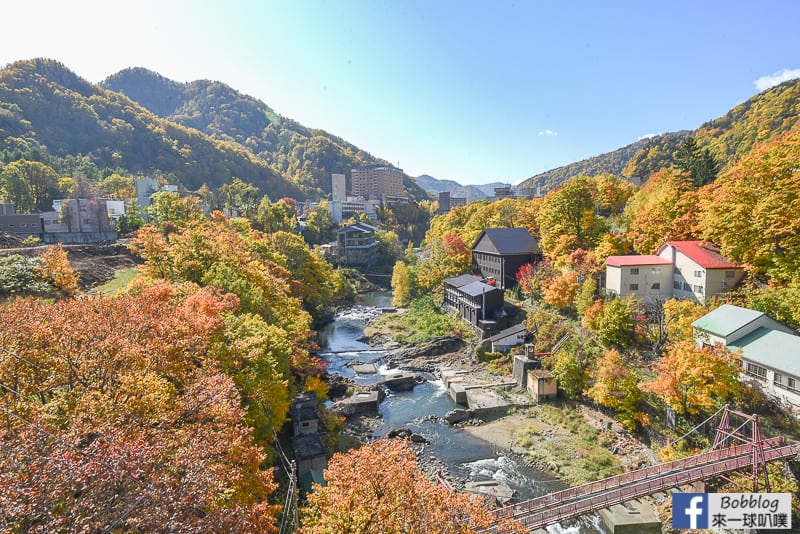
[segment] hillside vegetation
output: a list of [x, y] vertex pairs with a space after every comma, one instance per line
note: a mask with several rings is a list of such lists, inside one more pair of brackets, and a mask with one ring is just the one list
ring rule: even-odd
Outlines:
[[616, 150], [538, 174], [522, 182], [519, 187], [535, 187], [540, 184], [545, 191], [558, 186], [576, 176], [592, 176], [600, 174], [611, 174], [627, 177], [638, 177], [644, 180], [662, 168], [667, 168], [675, 163], [674, 155], [683, 139], [690, 135], [695, 138], [700, 148], [708, 148], [721, 164], [723, 169], [737, 161], [758, 143], [764, 143], [786, 132], [797, 128], [800, 115], [800, 80], [790, 80], [760, 93], [732, 109], [724, 116], [701, 125], [697, 130], [669, 133], [638, 141]]

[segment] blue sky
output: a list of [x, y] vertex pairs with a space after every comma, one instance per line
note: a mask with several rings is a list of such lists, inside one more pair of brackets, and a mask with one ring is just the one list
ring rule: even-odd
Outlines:
[[464, 183], [519, 182], [534, 174], [623, 146], [649, 134], [694, 128], [721, 115], [775, 81], [800, 75], [800, 2], [789, 0], [738, 1], [527, 1], [373, 0], [302, 1], [99, 1], [45, 2], [29, 0], [2, 6], [4, 26], [0, 36], [0, 65], [34, 57], [55, 58], [87, 80], [97, 82], [125, 67], [142, 66], [175, 80], [216, 79], [268, 103], [273, 109], [308, 126], [325, 129], [403, 168], [412, 177], [423, 173]]

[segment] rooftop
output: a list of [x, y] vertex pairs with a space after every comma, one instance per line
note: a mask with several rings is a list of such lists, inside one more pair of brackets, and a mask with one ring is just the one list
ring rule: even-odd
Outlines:
[[800, 378], [800, 337], [776, 330], [761, 327], [734, 342], [727, 345], [729, 351], [741, 349], [743, 357], [747, 360]]
[[510, 327], [487, 339], [490, 341], [498, 341], [506, 337], [514, 335], [521, 333], [525, 331], [525, 325], [521, 323], [520, 324]]
[[[527, 229], [523, 228], [485, 228], [471, 248], [475, 250], [484, 237], [488, 239], [499, 254], [540, 254], [541, 250], [536, 239], [531, 236]], [[483, 247], [477, 250], [484, 251]]]
[[486, 284], [482, 282], [478, 281], [474, 281], [470, 283], [459, 287], [462, 292], [470, 296], [478, 296], [482, 294], [489, 293], [493, 291], [502, 291], [494, 286]]
[[664, 265], [671, 265], [671, 261], [656, 255], [624, 255], [620, 256], [609, 256], [606, 260], [606, 265], [618, 267], [635, 266]]
[[667, 246], [671, 246], [676, 249], [702, 267], [708, 269], [722, 269], [741, 268], [740, 264], [731, 261], [720, 253], [719, 247], [707, 241], [668, 241], [658, 249], [658, 254]]
[[459, 288], [463, 286], [480, 280], [480, 277], [473, 275], [467, 274], [463, 274], [458, 276], [444, 279], [444, 283], [451, 286]]
[[693, 322], [692, 326], [697, 329], [722, 337], [726, 337], [743, 327], [764, 315], [762, 312], [728, 304], [723, 305]]

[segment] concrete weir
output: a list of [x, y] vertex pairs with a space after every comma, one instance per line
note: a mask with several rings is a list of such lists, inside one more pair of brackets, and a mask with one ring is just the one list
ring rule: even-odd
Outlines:
[[607, 509], [600, 510], [599, 514], [606, 527], [614, 534], [660, 534], [662, 531], [662, 524], [657, 517], [655, 509], [651, 504], [637, 500], [633, 500], [621, 504], [612, 506]]
[[476, 416], [487, 415], [494, 415], [502, 413], [518, 403], [500, 394], [497, 389], [509, 390], [516, 386], [516, 382], [498, 382], [488, 383], [473, 380], [469, 371], [457, 369], [443, 368], [441, 372], [443, 383], [452, 399], [456, 403], [467, 407], [474, 412]]

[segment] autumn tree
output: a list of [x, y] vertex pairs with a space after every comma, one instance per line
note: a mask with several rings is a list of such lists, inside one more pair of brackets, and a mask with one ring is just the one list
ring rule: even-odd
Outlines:
[[468, 494], [455, 493], [443, 486], [435, 485], [424, 478], [416, 464], [415, 453], [406, 442], [399, 440], [388, 441], [381, 439], [347, 453], [337, 453], [330, 460], [324, 474], [326, 486], [315, 485], [301, 513], [302, 532], [309, 534], [320, 533], [360, 534], [375, 533], [387, 534], [426, 533], [470, 533], [493, 524], [493, 517], [483, 500], [471, 498]]
[[[597, 218], [595, 211], [595, 185], [589, 177], [578, 177], [569, 181], [559, 188], [547, 194], [542, 203], [537, 219], [541, 235], [541, 245], [544, 252], [549, 258], [554, 259], [554, 251], [558, 249], [558, 241], [561, 236], [570, 236], [574, 238], [574, 247], [588, 247], [593, 244], [603, 228], [602, 221]], [[559, 255], [572, 252], [573, 248], [559, 251]]]
[[58, 186], [59, 176], [52, 168], [45, 164], [37, 161], [31, 161], [20, 159], [5, 166], [0, 173], [0, 191], [17, 209], [21, 213], [28, 213], [36, 211], [50, 211], [52, 207], [52, 202], [58, 193]]
[[[0, 383], [14, 385], [2, 392], [4, 424], [0, 433], [0, 503], [2, 530], [24, 531], [34, 527], [50, 531], [76, 531], [91, 525], [96, 529], [204, 531], [237, 530], [274, 531], [276, 509], [267, 500], [276, 487], [270, 470], [261, 470], [266, 454], [252, 443], [238, 392], [231, 378], [220, 372], [208, 352], [212, 338], [224, 325], [222, 315], [236, 309], [236, 298], [189, 284], [175, 285], [160, 283], [114, 298], [69, 299], [51, 303], [17, 299], [0, 309], [0, 345], [6, 357], [0, 358]], [[13, 320], [22, 313], [29, 319], [25, 321]]]
[[661, 396], [666, 404], [682, 415], [695, 416], [725, 402], [738, 392], [741, 387], [738, 379], [739, 369], [736, 363], [737, 355], [728, 352], [724, 347], [699, 347], [691, 341], [683, 341], [673, 345], [662, 359], [656, 362], [653, 367], [657, 375], [656, 379], [641, 386]]
[[544, 301], [553, 306], [562, 310], [573, 307], [579, 288], [577, 275], [574, 271], [570, 271], [562, 275], [555, 277], [542, 287], [542, 297]]
[[696, 238], [700, 233], [696, 219], [697, 209], [697, 197], [691, 186], [680, 175], [672, 173], [664, 169], [652, 175], [644, 187], [633, 196], [625, 210], [625, 215], [629, 222], [628, 236], [637, 251], [642, 254], [653, 254], [666, 240], [679, 240]]
[[701, 202], [701, 224], [704, 236], [720, 246], [722, 254], [733, 260], [744, 262], [753, 274], [769, 277], [779, 284], [784, 284], [797, 277], [800, 267], [800, 202], [800, 173], [797, 163], [800, 159], [800, 130], [795, 129], [769, 143], [756, 147], [723, 174], [712, 186]]
[[639, 410], [639, 405], [642, 399], [642, 393], [638, 385], [639, 377], [631, 364], [622, 353], [615, 349], [610, 349], [597, 361], [594, 376], [594, 384], [587, 392], [587, 396], [599, 404], [615, 411], [616, 417], [629, 432], [636, 429], [638, 423], [647, 421], [646, 415]]
[[399, 307], [406, 306], [410, 301], [412, 294], [412, 285], [409, 271], [404, 262], [398, 260], [394, 266], [391, 282], [392, 292], [392, 305]]
[[191, 221], [200, 219], [202, 215], [198, 208], [200, 203], [196, 197], [182, 197], [175, 193], [167, 191], [161, 191], [153, 194], [151, 198], [152, 202], [145, 210], [149, 218], [150, 222], [158, 227], [163, 227], [168, 223], [174, 226], [182, 226]]
[[41, 277], [45, 280], [49, 282], [66, 296], [71, 296], [78, 292], [79, 288], [78, 283], [78, 276], [69, 262], [67, 253], [60, 243], [48, 248], [41, 258]]

